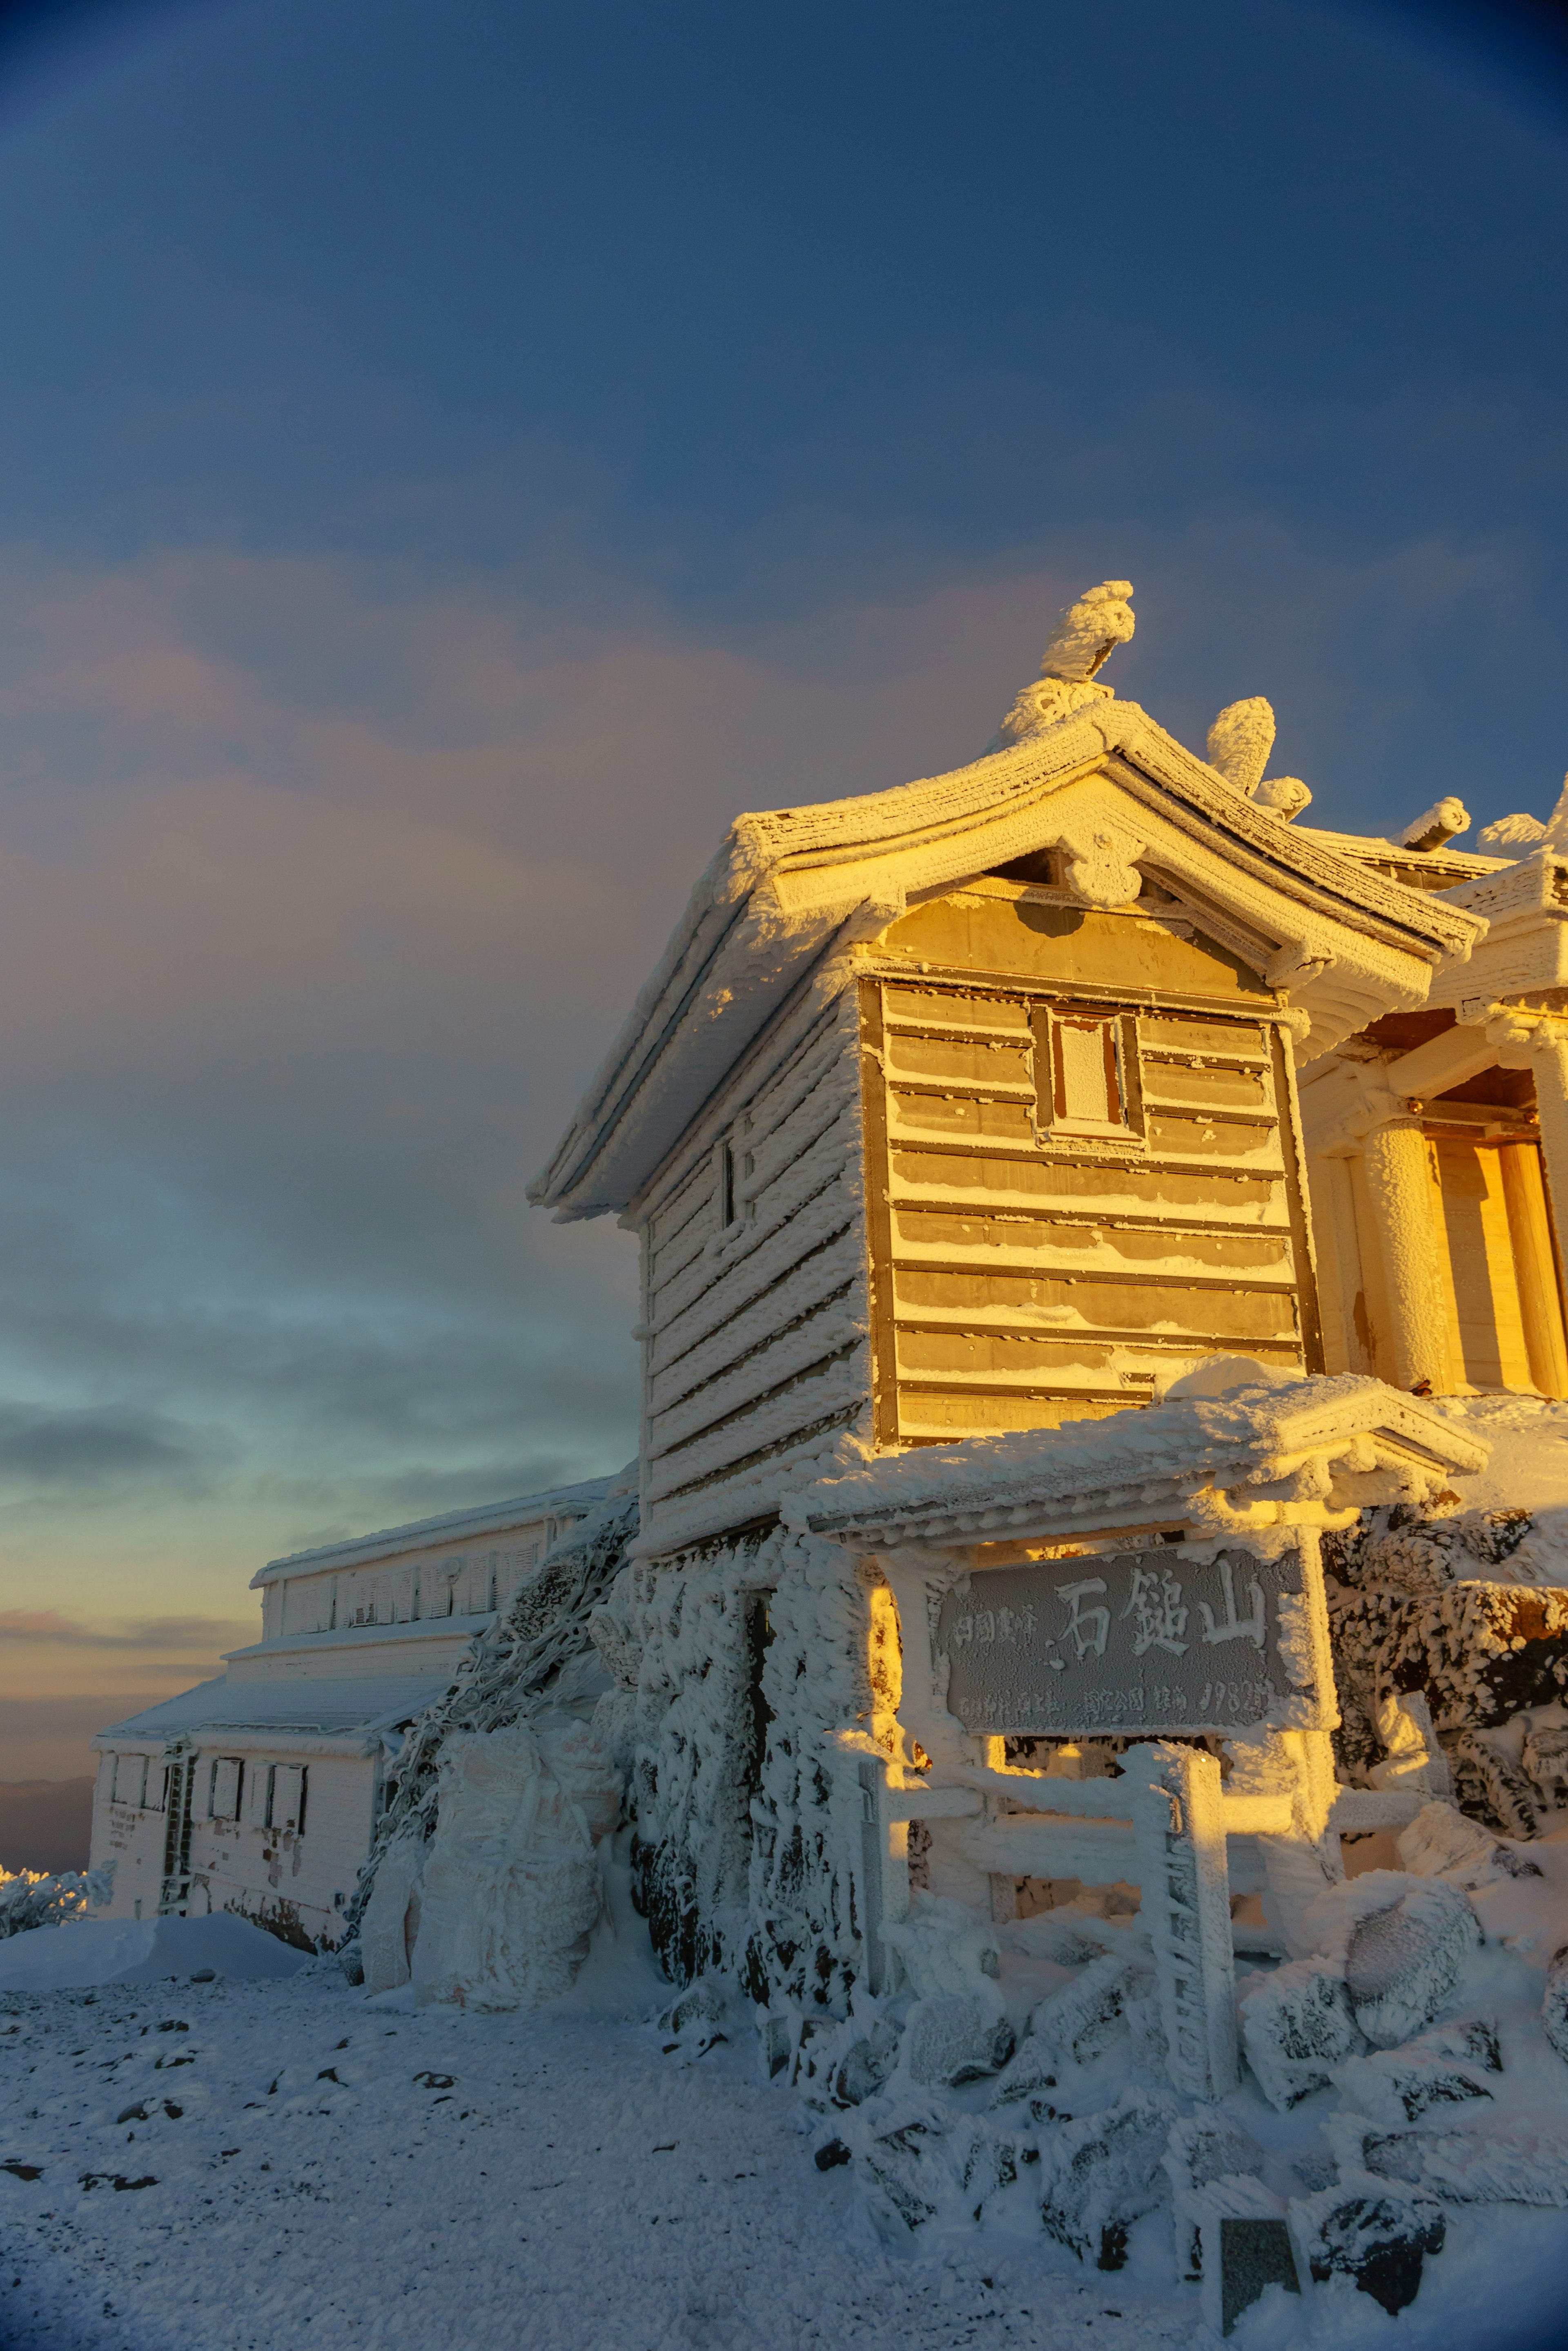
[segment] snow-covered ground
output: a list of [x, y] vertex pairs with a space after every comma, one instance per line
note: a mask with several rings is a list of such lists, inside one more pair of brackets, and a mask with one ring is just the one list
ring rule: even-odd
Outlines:
[[[325, 1960], [288, 1982], [174, 1984], [151, 1991], [13, 1995], [0, 2023], [5, 2075], [0, 2159], [38, 2169], [33, 2179], [0, 2171], [0, 2342], [10, 2351], [337, 2351], [338, 2346], [556, 2351], [722, 2346], [782, 2351], [852, 2343], [912, 2351], [963, 2344], [1175, 2346], [1189, 2331], [1187, 2314], [1116, 2278], [1069, 2274], [1063, 2262], [993, 2261], [978, 2239], [965, 2262], [889, 2261], [855, 2226], [856, 2186], [846, 2168], [818, 2171], [793, 2096], [761, 2085], [752, 2040], [667, 2057], [651, 2017], [670, 1995], [649, 1962], [625, 1951], [593, 1960], [566, 2000], [533, 2015], [411, 2011], [406, 1991], [369, 2003]], [[150, 2119], [115, 2122], [134, 2103]]]
[[[324, 1959], [284, 1981], [215, 1980], [0, 1996], [0, 2342], [6, 2351], [296, 2351], [296, 2346], [489, 2351], [824, 2351], [845, 2345], [929, 2351], [971, 2344], [1105, 2351], [1208, 2343], [1196, 2289], [1176, 2286], [1168, 2207], [1135, 2224], [1127, 2269], [1102, 2274], [1046, 2241], [966, 2227], [936, 2240], [878, 2241], [867, 2217], [857, 2163], [816, 2168], [826, 2126], [791, 2093], [761, 2082], [754, 2035], [742, 2025], [711, 2047], [689, 2032], [673, 2051], [654, 2020], [670, 1996], [622, 1900], [570, 1994], [531, 2015], [413, 2009], [409, 1990], [369, 2001]], [[1417, 2304], [1394, 2319], [1348, 2286], [1301, 2302], [1272, 2290], [1230, 2337], [1241, 2350], [1542, 2351], [1560, 2342], [1568, 2213], [1491, 2204], [1455, 2207]], [[1292, 2147], [1338, 2098], [1324, 2091], [1281, 2119], [1249, 2088], [1228, 2104], [1262, 2141]], [[1497, 1938], [1480, 1956], [1493, 1974], [1505, 1957]]]

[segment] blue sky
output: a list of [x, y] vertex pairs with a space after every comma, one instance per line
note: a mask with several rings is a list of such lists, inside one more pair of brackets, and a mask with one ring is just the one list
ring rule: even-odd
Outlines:
[[1107, 574], [1134, 579], [1140, 630], [1113, 679], [1194, 747], [1221, 703], [1266, 692], [1281, 720], [1276, 766], [1311, 782], [1316, 821], [1379, 828], [1456, 790], [1478, 817], [1550, 806], [1567, 761], [1568, 53], [1548, 11], [1144, 0], [1097, 12], [1049, 4], [518, 6], [515, 0], [167, 0], [0, 16], [0, 972], [8, 1015], [0, 1049], [0, 1624], [8, 1623], [0, 1776], [71, 1769], [94, 1715], [192, 1679], [249, 1625], [248, 1572], [279, 1549], [619, 1464], [635, 1444], [632, 1245], [609, 1226], [555, 1229], [522, 1194], [730, 816], [939, 772], [983, 747], [1068, 593]]

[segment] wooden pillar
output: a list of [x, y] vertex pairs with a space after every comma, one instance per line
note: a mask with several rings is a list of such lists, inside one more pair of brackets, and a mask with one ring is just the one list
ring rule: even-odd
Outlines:
[[1314, 1218], [1320, 1265], [1320, 1284], [1327, 1367], [1331, 1373], [1354, 1372], [1376, 1376], [1376, 1369], [1370, 1342], [1370, 1325], [1356, 1223], [1355, 1192], [1348, 1158], [1343, 1155], [1319, 1156], [1312, 1165]]
[[1142, 1911], [1154, 1947], [1171, 2079], [1177, 2089], [1198, 2098], [1217, 2099], [1236, 2088], [1238, 2078], [1235, 1976], [1220, 1766], [1216, 1759], [1194, 1748], [1159, 1740], [1133, 1748], [1125, 1758], [1127, 1772], [1139, 1781], [1134, 1811]]
[[1568, 1236], [1568, 1036], [1553, 1022], [1542, 1019], [1530, 1040], [1529, 1061], [1534, 1076], [1544, 1173], [1558, 1235]]
[[[1428, 1382], [1433, 1392], [1445, 1393], [1450, 1384], [1447, 1317], [1433, 1219], [1433, 1195], [1426, 1140], [1418, 1119], [1414, 1115], [1389, 1120], [1368, 1132], [1364, 1147], [1367, 1187], [1376, 1219], [1394, 1359], [1393, 1384], [1408, 1390]], [[1563, 1144], [1568, 1147], [1568, 1096], [1564, 1093]]]
[[1499, 1154], [1517, 1287], [1532, 1382], [1542, 1396], [1568, 1398], [1568, 1358], [1552, 1238], [1542, 1186], [1541, 1155], [1531, 1144], [1504, 1144]]

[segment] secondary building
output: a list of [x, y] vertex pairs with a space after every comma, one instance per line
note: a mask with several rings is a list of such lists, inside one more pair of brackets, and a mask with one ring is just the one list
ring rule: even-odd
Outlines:
[[468, 1650], [557, 1539], [605, 1499], [610, 1481], [597, 1479], [411, 1524], [268, 1562], [251, 1581], [262, 1596], [262, 1638], [225, 1657], [226, 1673], [100, 1732], [90, 1865], [116, 1868], [107, 1917], [235, 1911], [301, 1945], [334, 1942], [382, 1808], [406, 1728], [449, 1684]]

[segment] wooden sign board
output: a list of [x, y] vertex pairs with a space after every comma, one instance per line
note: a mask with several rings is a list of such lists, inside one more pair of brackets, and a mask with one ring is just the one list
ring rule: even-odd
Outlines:
[[1138, 1552], [1032, 1562], [968, 1574], [942, 1598], [934, 1645], [938, 1672], [947, 1668], [946, 1708], [973, 1733], [1069, 1736], [1135, 1733], [1147, 1736], [1243, 1728], [1267, 1719], [1272, 1702], [1293, 1688], [1281, 1653], [1281, 1601], [1303, 1593], [1304, 1565], [1299, 1549], [1266, 1562], [1241, 1549], [1227, 1550], [1200, 1563], [1189, 1562], [1178, 1545]]

